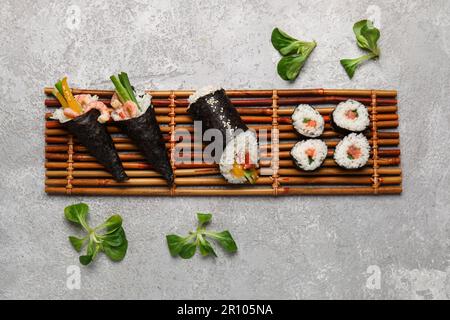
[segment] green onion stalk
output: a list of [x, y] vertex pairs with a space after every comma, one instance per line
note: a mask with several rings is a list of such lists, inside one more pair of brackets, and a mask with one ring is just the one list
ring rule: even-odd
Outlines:
[[137, 101], [137, 100], [130, 82], [128, 76], [125, 72], [121, 72], [118, 76], [114, 75], [113, 74], [110, 78], [114, 85], [119, 99], [122, 103], [124, 103], [128, 101], [132, 101], [136, 104], [140, 111], [142, 109]]

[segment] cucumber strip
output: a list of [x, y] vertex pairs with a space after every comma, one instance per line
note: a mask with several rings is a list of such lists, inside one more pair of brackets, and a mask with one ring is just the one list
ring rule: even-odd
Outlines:
[[113, 74], [110, 78], [114, 85], [116, 89], [117, 94], [119, 99], [123, 104], [128, 101], [131, 100], [132, 100], [124, 86], [121, 83], [118, 78], [114, 75]]
[[122, 72], [119, 75], [119, 79], [127, 91], [133, 102], [138, 106], [139, 110], [141, 110], [141, 109], [137, 101], [134, 93], [130, 82], [127, 73], [123, 72]]
[[55, 86], [59, 93], [63, 96], [62, 80], [59, 80], [55, 85]]

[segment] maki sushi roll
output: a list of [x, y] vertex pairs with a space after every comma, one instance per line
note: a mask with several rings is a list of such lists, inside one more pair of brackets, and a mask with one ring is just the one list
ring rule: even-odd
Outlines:
[[87, 148], [91, 155], [95, 157], [99, 163], [103, 165], [108, 172], [110, 172], [115, 180], [121, 182], [128, 179], [111, 138], [107, 132], [105, 122], [110, 119], [110, 112], [104, 103], [98, 101], [98, 97], [87, 94], [77, 95], [73, 96], [66, 77], [55, 84], [55, 88], [52, 93], [57, 98], [62, 106], [54, 112], [51, 118], [57, 120], [72, 134], [77, 138], [79, 142]]
[[297, 167], [303, 170], [307, 171], [311, 171], [315, 170], [321, 166], [327, 155], [327, 146], [322, 140], [316, 139], [308, 139], [310, 140], [301, 141], [295, 144], [291, 151], [291, 155]]
[[305, 104], [301, 104], [296, 107], [294, 112], [292, 116], [293, 125], [296, 130], [301, 136], [309, 138], [314, 138], [318, 137], [323, 133], [324, 129], [324, 119], [316, 109], [309, 105]]
[[242, 120], [240, 116], [225, 93], [224, 89], [209, 86], [199, 90], [189, 97], [189, 106], [188, 111], [195, 121], [201, 121], [203, 132], [207, 130], [218, 130], [221, 134], [223, 144], [222, 153], [215, 155], [219, 162], [220, 172], [227, 181], [232, 184], [255, 183], [258, 177], [257, 169], [258, 167], [258, 142], [255, 132], [251, 131]]
[[366, 106], [354, 100], [347, 100], [347, 101], [339, 103], [333, 112], [331, 116], [331, 124], [336, 131], [346, 134], [353, 132], [359, 133], [364, 131], [368, 128], [370, 124], [370, 120], [368, 111]]
[[136, 94], [129, 81], [127, 74], [123, 72], [117, 76], [111, 76], [111, 79], [114, 84], [116, 91], [111, 100], [111, 105], [113, 109], [111, 116], [119, 128], [130, 137], [143, 154], [148, 163], [150, 163], [156, 171], [160, 173], [170, 186], [173, 184], [174, 178], [173, 172], [160, 128], [157, 122], [155, 112], [151, 104], [151, 96], [143, 92], [140, 94]]
[[344, 137], [339, 143], [336, 147], [334, 154], [334, 158], [337, 164], [341, 167], [348, 169], [357, 169], [362, 167], [366, 165], [369, 159], [370, 153], [370, 146], [368, 141], [366, 137], [362, 134], [353, 133]]

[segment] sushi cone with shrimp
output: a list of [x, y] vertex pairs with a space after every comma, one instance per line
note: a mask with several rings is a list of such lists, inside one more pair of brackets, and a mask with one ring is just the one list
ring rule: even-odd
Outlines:
[[189, 97], [190, 104], [188, 110], [194, 121], [201, 121], [203, 134], [206, 136], [206, 131], [210, 130], [211, 135], [214, 131], [221, 137], [222, 148], [218, 148], [220, 152], [214, 155], [215, 160], [219, 161], [220, 172], [229, 183], [236, 184], [249, 183], [254, 184], [258, 177], [257, 169], [258, 167], [258, 142], [255, 132], [251, 131], [244, 122], [223, 89], [210, 86], [202, 88]]
[[111, 100], [111, 105], [113, 109], [111, 115], [117, 126], [126, 134], [130, 137], [142, 153], [149, 164], [167, 181], [168, 185], [172, 185], [174, 180], [173, 172], [160, 128], [157, 122], [155, 112], [151, 104], [151, 96], [148, 94], [136, 95], [129, 81], [127, 74], [123, 72], [117, 76], [111, 76], [111, 79], [114, 84], [116, 91]]
[[62, 107], [53, 113], [52, 118], [60, 121], [67, 130], [76, 137], [79, 142], [86, 147], [91, 155], [95, 157], [98, 162], [103, 165], [116, 181], [122, 182], [128, 179], [111, 138], [107, 132], [105, 122], [109, 120], [110, 114], [108, 109], [105, 104], [97, 100], [97, 96], [85, 95], [77, 95], [73, 96], [67, 82], [67, 77], [57, 82], [53, 91], [53, 95], [57, 98]]

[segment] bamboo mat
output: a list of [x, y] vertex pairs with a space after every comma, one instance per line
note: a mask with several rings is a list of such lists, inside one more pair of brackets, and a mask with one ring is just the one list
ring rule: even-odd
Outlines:
[[[190, 146], [190, 141], [177, 141], [177, 132], [184, 131], [193, 132], [192, 120], [187, 113], [188, 97], [193, 91], [149, 91], [166, 144], [175, 176], [175, 185], [170, 189], [165, 182], [145, 161], [133, 143], [112, 124], [107, 124], [109, 130], [130, 180], [122, 183], [115, 182], [96, 160], [56, 121], [49, 119], [50, 114], [60, 103], [50, 95], [52, 88], [45, 88], [47, 111], [45, 117], [45, 164], [46, 170], [45, 191], [49, 194], [69, 195], [162, 196], [252, 196], [311, 195], [359, 195], [400, 194], [402, 190], [402, 172], [400, 166], [400, 159], [397, 105], [397, 92], [389, 90], [353, 90], [331, 89], [275, 90], [227, 90], [228, 95], [248, 126], [255, 129], [266, 129], [259, 137], [265, 143], [259, 146], [265, 157], [260, 160], [260, 177], [255, 185], [230, 185], [220, 175], [217, 165], [204, 163], [176, 163], [174, 154], [177, 147]], [[369, 107], [371, 118], [370, 130], [366, 134], [372, 147], [370, 159], [366, 167], [358, 170], [346, 170], [338, 167], [332, 157], [334, 148], [342, 137], [329, 126], [329, 115], [337, 104], [350, 98], [359, 101]], [[313, 172], [306, 172], [296, 169], [290, 157], [290, 149], [299, 140], [292, 126], [291, 115], [295, 106], [301, 103], [311, 104], [324, 116], [326, 123], [324, 134], [320, 137], [328, 146], [328, 156], [321, 168]], [[113, 91], [73, 89], [74, 94], [88, 93], [98, 95], [101, 101], [109, 104]], [[201, 159], [201, 154], [196, 154], [193, 146], [190, 159]]]

